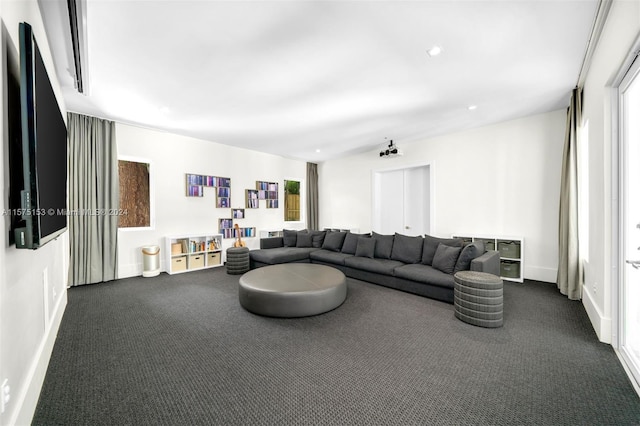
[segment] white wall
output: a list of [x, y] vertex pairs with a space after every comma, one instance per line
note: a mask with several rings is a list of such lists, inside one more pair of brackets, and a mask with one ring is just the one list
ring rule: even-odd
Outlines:
[[[255, 189], [256, 180], [279, 182], [280, 209], [267, 209], [261, 200], [259, 209], [245, 209], [246, 219], [234, 221], [241, 227], [256, 227], [258, 231], [268, 229], [303, 229], [305, 218], [299, 223], [285, 223], [283, 217], [284, 179], [301, 181], [301, 191], [304, 192], [306, 177], [306, 163], [300, 161], [153, 130], [121, 124], [116, 125], [116, 136], [119, 156], [149, 161], [151, 165], [153, 191], [152, 199], [155, 213], [155, 227], [148, 230], [120, 230], [118, 238], [118, 278], [142, 275], [142, 259], [141, 248], [146, 245], [159, 245], [164, 252], [164, 236], [189, 233], [218, 233], [218, 218], [231, 218], [231, 208], [217, 209], [214, 188], [204, 188], [204, 197], [185, 197], [185, 177], [186, 173], [218, 176], [231, 178], [231, 206], [235, 208], [245, 208], [245, 189]], [[246, 238], [247, 247], [259, 248], [259, 238]], [[233, 239], [224, 240], [223, 247], [231, 246]], [[165, 271], [164, 256], [161, 256], [161, 268]]]
[[397, 143], [404, 156], [393, 158], [380, 158], [377, 151], [326, 162], [319, 166], [320, 208], [320, 227], [357, 228], [364, 232], [372, 229], [372, 172], [376, 170], [430, 163], [435, 192], [435, 204], [432, 235], [447, 237], [457, 233], [482, 234], [502, 236], [523, 237], [525, 248], [525, 278], [551, 282], [556, 282], [558, 247], [558, 212], [562, 151], [564, 142], [566, 110], [552, 112], [434, 138], [411, 144]]
[[612, 5], [602, 34], [592, 59], [584, 86], [583, 118], [589, 127], [589, 233], [589, 244], [588, 263], [585, 267], [585, 282], [583, 290], [583, 302], [596, 332], [602, 341], [611, 343], [612, 313], [614, 284], [611, 271], [612, 239], [611, 235], [612, 225], [612, 140], [611, 81], [618, 72], [634, 41], [640, 32], [640, 2], [633, 1], [615, 1]]
[[[67, 233], [37, 250], [18, 250], [9, 244], [8, 236], [10, 223], [9, 216], [3, 215], [3, 230], [0, 237], [0, 381], [7, 379], [10, 387], [10, 400], [4, 413], [0, 413], [0, 424], [29, 424], [33, 415], [56, 335], [67, 300], [66, 290], [69, 248]], [[0, 98], [3, 106], [0, 124], [3, 146], [0, 152], [0, 178], [3, 190], [3, 208], [8, 210], [9, 178], [8, 137], [7, 114], [7, 83], [9, 74], [19, 75], [18, 42], [18, 26], [20, 22], [28, 22], [32, 27], [55, 91], [57, 98], [62, 100], [51, 55], [37, 3], [27, 0], [16, 2], [0, 2], [0, 15], [3, 26], [0, 38], [2, 49], [2, 84], [0, 88]], [[61, 105], [65, 117], [65, 106]], [[48, 286], [43, 283], [48, 280]]]

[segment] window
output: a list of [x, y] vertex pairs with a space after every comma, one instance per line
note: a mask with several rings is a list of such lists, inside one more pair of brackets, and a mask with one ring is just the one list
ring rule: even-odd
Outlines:
[[120, 160], [118, 161], [119, 177], [119, 188], [120, 212], [118, 224], [118, 228], [147, 228], [151, 226], [150, 185], [150, 164], [147, 162]]
[[284, 189], [285, 196], [284, 205], [284, 221], [300, 221], [300, 182], [292, 180], [284, 180]]

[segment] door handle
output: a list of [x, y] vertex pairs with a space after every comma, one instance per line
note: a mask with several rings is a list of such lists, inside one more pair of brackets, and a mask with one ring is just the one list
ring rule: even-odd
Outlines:
[[636, 269], [640, 269], [640, 260], [626, 260], [626, 263], [629, 264]]

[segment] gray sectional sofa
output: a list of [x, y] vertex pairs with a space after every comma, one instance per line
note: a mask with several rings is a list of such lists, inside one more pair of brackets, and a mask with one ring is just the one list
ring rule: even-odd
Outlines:
[[376, 234], [360, 234], [338, 231], [300, 231], [284, 230], [283, 237], [264, 238], [260, 240], [260, 249], [250, 251], [250, 269], [270, 265], [293, 262], [316, 263], [334, 267], [342, 271], [346, 276], [443, 301], [453, 304], [454, 296], [454, 273], [463, 270], [470, 270], [486, 272], [499, 275], [499, 253], [495, 251], [486, 251], [481, 243], [475, 242], [465, 245], [458, 239], [444, 239], [426, 235], [414, 237], [400, 234], [388, 235]]

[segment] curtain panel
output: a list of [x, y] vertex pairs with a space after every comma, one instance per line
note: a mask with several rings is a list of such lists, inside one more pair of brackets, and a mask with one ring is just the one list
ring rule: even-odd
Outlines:
[[118, 164], [114, 122], [68, 112], [69, 166], [69, 228], [70, 250], [69, 285], [76, 286], [114, 280], [117, 274], [117, 246], [118, 216], [113, 213], [118, 211], [119, 201]]
[[317, 230], [319, 226], [318, 187], [318, 177], [317, 164], [313, 163], [307, 163], [307, 228], [311, 230]]
[[573, 91], [567, 115], [567, 122], [563, 154], [561, 184], [559, 220], [559, 256], [557, 280], [557, 285], [561, 293], [565, 295], [572, 300], [580, 300], [582, 295], [582, 266], [579, 253], [578, 214], [578, 176], [577, 155], [579, 133], [582, 123], [582, 89], [577, 87]]

